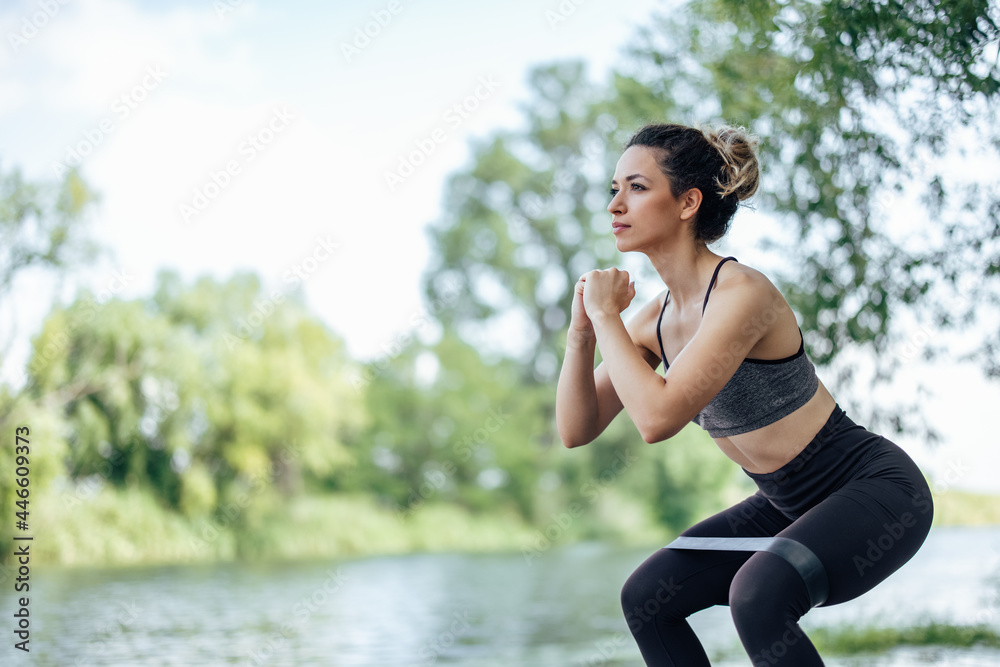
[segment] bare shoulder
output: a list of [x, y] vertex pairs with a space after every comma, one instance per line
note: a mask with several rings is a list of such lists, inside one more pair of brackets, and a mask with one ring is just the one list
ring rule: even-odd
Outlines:
[[732, 327], [737, 323], [742, 334], [751, 336], [759, 341], [752, 350], [751, 357], [774, 358], [784, 356], [776, 351], [792, 349], [798, 346], [799, 338], [795, 315], [782, 294], [766, 275], [752, 267], [734, 262], [727, 262], [720, 271], [718, 281], [707, 306], [704, 317], [713, 319], [722, 315]]
[[709, 308], [718, 295], [727, 300], [747, 299], [754, 309], [789, 309], [788, 305], [778, 289], [765, 274], [750, 266], [735, 262], [727, 262], [720, 270], [716, 284], [709, 302]]

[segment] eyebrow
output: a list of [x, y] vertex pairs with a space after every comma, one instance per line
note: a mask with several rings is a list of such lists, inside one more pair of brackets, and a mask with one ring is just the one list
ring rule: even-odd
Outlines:
[[[631, 181], [640, 178], [647, 180], [650, 180], [640, 173], [636, 173], [625, 177], [625, 181]], [[612, 179], [611, 183], [613, 184], [617, 183], [616, 179]]]

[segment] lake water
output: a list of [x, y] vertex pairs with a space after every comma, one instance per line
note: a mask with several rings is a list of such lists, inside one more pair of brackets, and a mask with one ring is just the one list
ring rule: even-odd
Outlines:
[[[0, 664], [11, 665], [324, 665], [360, 667], [451, 665], [480, 666], [639, 666], [643, 664], [620, 611], [618, 599], [622, 581], [654, 548], [628, 549], [598, 542], [551, 549], [529, 563], [520, 552], [488, 555], [424, 554], [291, 564], [183, 566], [112, 569], [32, 569], [30, 655], [13, 649], [13, 603], [9, 585], [5, 583]], [[935, 620], [965, 623], [987, 622], [1000, 631], [1000, 527], [986, 528], [934, 528], [921, 552], [902, 569], [866, 596], [839, 606], [814, 609], [801, 622], [805, 629], [847, 623], [888, 625]], [[829, 666], [897, 667], [932, 664], [963, 666], [1000, 665], [1000, 652], [984, 650], [903, 649], [879, 660], [826, 658]], [[738, 643], [727, 608], [717, 606], [691, 618], [715, 665], [730, 667], [750, 664]]]

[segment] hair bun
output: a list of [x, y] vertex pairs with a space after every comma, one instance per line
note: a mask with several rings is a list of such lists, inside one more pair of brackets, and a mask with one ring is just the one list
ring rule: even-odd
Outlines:
[[711, 145], [717, 149], [722, 157], [725, 167], [720, 175], [716, 177], [720, 196], [725, 197], [735, 193], [738, 200], [742, 201], [752, 196], [757, 190], [759, 183], [759, 167], [756, 151], [759, 141], [757, 137], [749, 133], [742, 127], [722, 126], [718, 128], [707, 127], [701, 130]]

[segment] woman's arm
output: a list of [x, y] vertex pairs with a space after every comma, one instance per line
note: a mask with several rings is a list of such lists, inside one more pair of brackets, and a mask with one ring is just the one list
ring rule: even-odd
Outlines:
[[645, 440], [650, 443], [668, 439], [677, 433], [703, 409], [730, 379], [749, 352], [770, 328], [776, 318], [762, 317], [762, 312], [771, 307], [769, 283], [765, 279], [747, 275], [734, 276], [716, 287], [697, 331], [671, 365], [665, 377], [652, 370], [637, 351], [620, 317], [621, 303], [628, 303], [621, 272], [613, 270], [588, 273], [587, 290], [594, 289], [584, 300], [609, 377], [618, 398]]
[[[557, 387], [556, 402], [556, 414], [557, 430], [564, 445], [569, 448], [585, 445], [597, 438], [623, 408], [603, 362], [595, 370], [594, 365], [597, 338], [594, 329], [584, 310], [582, 301], [583, 281], [577, 284], [574, 296], [573, 315], [567, 338], [566, 349]], [[631, 319], [626, 327], [635, 350], [650, 368], [655, 370], [659, 363], [659, 357], [639, 343], [641, 326], [652, 325], [649, 321], [649, 307], [658, 308], [654, 301]]]
[[[556, 416], [557, 430], [564, 446], [571, 448], [584, 445], [594, 440], [603, 429], [599, 427], [601, 402], [598, 397], [595, 375], [593, 368], [596, 346], [596, 337], [571, 330], [567, 335], [566, 349], [556, 391]], [[622, 403], [614, 396], [605, 401], [605, 412], [613, 412], [611, 418], [622, 409]], [[617, 403], [616, 407], [608, 403]]]

